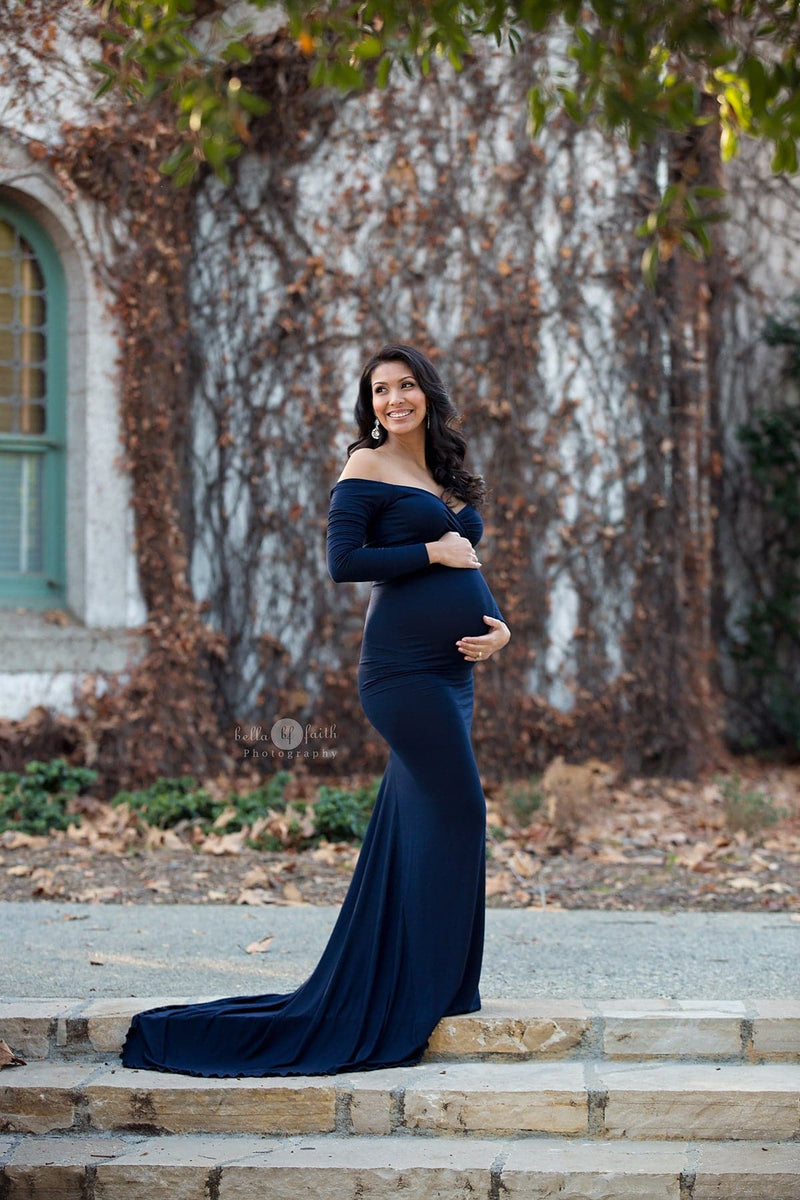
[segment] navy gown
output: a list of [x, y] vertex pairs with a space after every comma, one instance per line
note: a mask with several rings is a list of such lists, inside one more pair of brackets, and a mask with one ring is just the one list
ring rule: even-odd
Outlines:
[[332, 487], [327, 536], [327, 566], [334, 582], [373, 580], [365, 621], [358, 675], [359, 695], [366, 717], [390, 746], [389, 758], [353, 878], [325, 951], [310, 978], [292, 993], [236, 997], [149, 1010], [134, 1016], [121, 1056], [124, 1066], [217, 1077], [323, 1074], [413, 1064], [421, 1059], [431, 1032], [442, 1017], [477, 1010], [484, 935], [485, 877], [485, 800], [470, 740], [474, 665], [458, 653], [456, 639], [489, 632], [482, 614], [503, 618], [479, 569], [430, 564], [425, 544], [454, 529], [476, 545], [484, 532], [480, 514], [469, 504], [455, 514], [437, 494], [422, 488], [348, 477]]

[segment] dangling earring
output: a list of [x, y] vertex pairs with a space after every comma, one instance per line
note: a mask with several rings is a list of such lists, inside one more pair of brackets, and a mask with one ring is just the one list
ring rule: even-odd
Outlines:
[[381, 426], [379, 421], [377, 417], [376, 417], [374, 426], [371, 432], [371, 437], [376, 440], [380, 439], [381, 433]]
[[426, 425], [428, 430], [430, 429], [430, 407], [428, 407], [426, 411], [427, 415]]

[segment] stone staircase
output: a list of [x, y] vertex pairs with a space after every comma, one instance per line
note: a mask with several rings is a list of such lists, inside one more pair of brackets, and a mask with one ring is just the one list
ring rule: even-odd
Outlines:
[[800, 1002], [711, 1003], [654, 1001], [488, 1001], [480, 1013], [443, 1020], [433, 1035], [425, 1062], [416, 1067], [324, 1077], [220, 1080], [126, 1070], [119, 1065], [119, 1050], [132, 1012], [176, 999], [0, 1001], [0, 1034], [29, 1065], [0, 1071], [0, 1199], [105, 1200], [296, 1200], [307, 1195], [332, 1200], [630, 1200], [800, 1200]]

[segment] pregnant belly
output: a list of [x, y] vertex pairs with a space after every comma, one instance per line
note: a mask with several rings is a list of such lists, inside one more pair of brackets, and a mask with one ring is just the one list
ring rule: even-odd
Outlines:
[[361, 656], [361, 668], [370, 672], [388, 668], [419, 669], [474, 665], [466, 661], [454, 643], [461, 637], [485, 634], [491, 628], [483, 619], [483, 614], [494, 615], [495, 603], [489, 588], [479, 569], [454, 568], [438, 565], [428, 570], [399, 579], [373, 584], [366, 616]]

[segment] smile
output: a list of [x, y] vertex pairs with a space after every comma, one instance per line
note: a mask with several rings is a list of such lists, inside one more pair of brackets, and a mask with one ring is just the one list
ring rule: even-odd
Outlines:
[[403, 411], [392, 412], [388, 414], [389, 418], [396, 419], [401, 419], [413, 414], [412, 413], [412, 410], [401, 410]]

